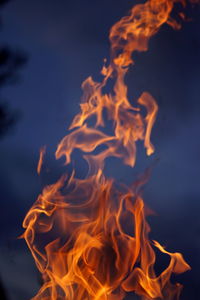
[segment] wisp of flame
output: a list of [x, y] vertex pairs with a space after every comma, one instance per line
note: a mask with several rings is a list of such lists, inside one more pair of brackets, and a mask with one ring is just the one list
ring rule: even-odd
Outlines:
[[[118, 183], [104, 175], [104, 167], [107, 157], [113, 157], [120, 158], [125, 164], [133, 167], [136, 159], [136, 141], [143, 141], [148, 156], [155, 152], [150, 137], [158, 108], [153, 96], [144, 91], [136, 102], [132, 105], [128, 98], [128, 88], [125, 82], [125, 76], [133, 62], [132, 55], [134, 51], [146, 51], [148, 47], [148, 41], [165, 22], [176, 29], [180, 28], [180, 23], [170, 16], [175, 3], [181, 3], [183, 7], [187, 4], [185, 0], [148, 0], [144, 3], [135, 5], [131, 10], [129, 15], [124, 17], [111, 28], [109, 37], [111, 45], [110, 64], [105, 63], [101, 71], [102, 81], [97, 83], [90, 77], [85, 80], [82, 85], [83, 91], [82, 101], [80, 105], [80, 113], [75, 116], [69, 129], [69, 133], [61, 140], [56, 151], [56, 159], [65, 157], [66, 164], [70, 164], [72, 155], [75, 149], [79, 149], [84, 153], [83, 157], [88, 163], [88, 175], [84, 178], [77, 178], [74, 170], [70, 176], [64, 175], [54, 184], [45, 187], [43, 191], [25, 217], [23, 224], [25, 231], [23, 236], [33, 256], [38, 269], [41, 273], [43, 278], [43, 285], [33, 300], [120, 300], [125, 298], [127, 292], [132, 292], [138, 295], [142, 300], [155, 299], [162, 299], [171, 300], [178, 299], [182, 288], [180, 284], [172, 284], [170, 280], [172, 274], [185, 272], [190, 269], [180, 253], [170, 253], [156, 241], [151, 241], [148, 236], [150, 228], [146, 220], [146, 211], [138, 187], [143, 184], [142, 180], [129, 187]], [[154, 248], [169, 257], [169, 264], [160, 274], [156, 274], [155, 269], [156, 256]], [[113, 125], [113, 134], [106, 134], [105, 124], [108, 119]], [[42, 148], [37, 172], [40, 173], [45, 150]], [[108, 86], [112, 86], [110, 93], [105, 91]], [[96, 121], [91, 127], [91, 118]]]

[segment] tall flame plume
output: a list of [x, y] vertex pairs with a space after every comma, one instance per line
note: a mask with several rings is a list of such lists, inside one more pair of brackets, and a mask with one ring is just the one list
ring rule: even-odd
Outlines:
[[[25, 217], [23, 224], [25, 231], [23, 236], [33, 256], [38, 269], [42, 274], [44, 283], [33, 300], [120, 300], [125, 298], [127, 292], [132, 292], [140, 296], [141, 300], [157, 299], [178, 300], [182, 286], [178, 284], [171, 284], [170, 279], [172, 273], [181, 273], [191, 269], [180, 253], [170, 253], [156, 241], [150, 241], [148, 236], [150, 228], [146, 220], [146, 212], [143, 200], [140, 194], [140, 186], [144, 184], [142, 179], [129, 187], [117, 183], [104, 175], [104, 167], [107, 157], [113, 157], [120, 158], [127, 165], [133, 167], [136, 159], [136, 141], [143, 141], [148, 156], [155, 151], [150, 139], [151, 133], [158, 109], [156, 102], [149, 93], [143, 92], [137, 101], [132, 105], [128, 98], [128, 88], [125, 82], [125, 77], [130, 67], [134, 62], [132, 57], [133, 51], [147, 51], [149, 39], [166, 23], [178, 30], [181, 25], [171, 15], [174, 4], [179, 3], [186, 7], [186, 0], [149, 0], [142, 4], [138, 4], [132, 8], [129, 15], [124, 17], [111, 28], [109, 37], [111, 45], [110, 64], [105, 63], [101, 71], [102, 82], [95, 82], [91, 76], [82, 83], [83, 94], [80, 111], [73, 120], [68, 133], [60, 142], [56, 151], [56, 160], [65, 156], [66, 164], [70, 164], [75, 149], [79, 149], [84, 153], [83, 158], [88, 162], [88, 175], [84, 179], [76, 178], [75, 169], [70, 176], [64, 175], [54, 184], [45, 187], [43, 191]], [[169, 265], [160, 274], [156, 274], [154, 268], [156, 258], [154, 247], [162, 253], [169, 256]], [[111, 135], [106, 133], [105, 127], [107, 119], [113, 123], [113, 131]], [[41, 151], [38, 167], [38, 173], [40, 173], [45, 152], [44, 147]], [[111, 84], [113, 89], [108, 93], [104, 92]], [[91, 127], [91, 119], [95, 119], [95, 124]]]

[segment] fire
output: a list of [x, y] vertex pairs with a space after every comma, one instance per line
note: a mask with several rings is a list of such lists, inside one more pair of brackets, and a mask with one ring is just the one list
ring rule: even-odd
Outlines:
[[41, 146], [40, 152], [38, 164], [37, 169], [37, 173], [40, 174], [41, 172], [42, 167], [44, 159], [44, 156], [46, 152], [46, 148], [44, 145], [42, 148]]
[[[180, 24], [170, 16], [175, 3], [180, 2], [183, 6], [187, 5], [184, 0], [148, 0], [143, 4], [139, 4], [133, 7], [129, 15], [124, 17], [111, 28], [110, 35], [111, 49], [110, 64], [106, 62], [101, 71], [102, 81], [97, 83], [90, 76], [82, 83], [83, 97], [80, 106], [80, 112], [73, 120], [68, 133], [59, 144], [55, 154], [57, 159], [64, 156], [67, 164], [71, 163], [71, 157], [75, 149], [79, 149], [84, 153], [83, 158], [87, 161], [89, 168], [87, 176], [82, 179], [76, 178], [75, 169], [70, 176], [64, 175], [54, 184], [45, 187], [43, 191], [25, 217], [23, 224], [25, 231], [23, 236], [43, 277], [44, 282], [38, 293], [33, 299], [38, 300], [58, 300], [62, 299], [73, 300], [117, 300], [124, 299], [127, 292], [133, 292], [138, 295], [144, 300], [151, 299], [165, 299], [169, 300], [178, 299], [182, 287], [178, 284], [171, 284], [170, 279], [172, 273], [181, 273], [191, 269], [180, 253], [170, 253], [156, 241], [150, 241], [148, 236], [150, 228], [146, 220], [146, 210], [140, 192], [140, 187], [144, 181], [136, 182], [130, 188], [118, 183], [104, 175], [104, 166], [107, 158], [112, 156], [122, 159], [125, 164], [133, 167], [136, 159], [136, 142], [142, 140], [148, 156], [155, 152], [150, 137], [153, 125], [155, 121], [158, 108], [155, 99], [148, 93], [144, 91], [133, 106], [127, 96], [128, 88], [124, 80], [130, 66], [134, 63], [132, 57], [133, 51], [146, 51], [148, 47], [148, 41], [165, 22], [176, 29], [180, 28]], [[156, 274], [154, 268], [156, 260], [155, 247], [164, 254], [169, 256], [169, 265], [160, 275]], [[105, 128], [107, 119], [113, 123], [113, 134], [107, 134]], [[38, 165], [38, 173], [40, 173], [45, 149], [40, 151], [40, 157]], [[112, 88], [110, 92], [104, 93], [109, 86], [112, 81]], [[91, 119], [95, 119], [95, 124], [91, 127]]]

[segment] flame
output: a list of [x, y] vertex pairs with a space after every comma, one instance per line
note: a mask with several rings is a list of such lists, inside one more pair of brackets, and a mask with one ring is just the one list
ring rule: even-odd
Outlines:
[[46, 146], [42, 146], [44, 147], [41, 147], [40, 152], [37, 168], [37, 173], [40, 174], [41, 173], [42, 165], [43, 167], [44, 157], [46, 153]]
[[[178, 2], [185, 6], [186, 2], [182, 0], [149, 0], [132, 8], [129, 15], [124, 17], [112, 27], [109, 36], [111, 44], [111, 55], [109, 64], [105, 63], [101, 71], [102, 81], [97, 83], [90, 77], [85, 80], [82, 85], [83, 93], [82, 101], [80, 105], [80, 113], [75, 116], [69, 129], [71, 131], [60, 141], [55, 154], [57, 159], [64, 156], [67, 164], [71, 163], [71, 157], [75, 149], [79, 149], [84, 153], [83, 158], [87, 161], [89, 168], [87, 176], [82, 179], [76, 178], [75, 171], [69, 176], [63, 176], [55, 183], [45, 187], [43, 191], [25, 217], [23, 224], [25, 231], [23, 235], [32, 254], [39, 270], [42, 274], [44, 283], [33, 300], [119, 300], [124, 299], [127, 292], [134, 292], [144, 300], [153, 299], [165, 299], [169, 300], [178, 299], [182, 288], [180, 284], [171, 284], [170, 279], [172, 273], [181, 273], [191, 269], [180, 253], [170, 253], [156, 241], [150, 241], [148, 236], [150, 228], [146, 220], [146, 212], [143, 200], [138, 190], [143, 181], [136, 183], [129, 187], [117, 183], [112, 179], [106, 178], [103, 172], [106, 159], [111, 156], [122, 159], [125, 164], [133, 167], [136, 159], [136, 141], [143, 141], [148, 156], [155, 151], [150, 139], [152, 128], [156, 118], [158, 107], [153, 97], [148, 92], [143, 92], [133, 106], [128, 99], [128, 88], [125, 82], [125, 76], [133, 62], [132, 55], [133, 51], [146, 51], [148, 47], [148, 41], [159, 29], [165, 22], [174, 28], [179, 30], [180, 24], [170, 16], [174, 5]], [[154, 268], [156, 260], [155, 247], [162, 253], [169, 256], [169, 265], [160, 274], [156, 274]], [[45, 150], [41, 149], [37, 172], [40, 173]], [[113, 129], [112, 134], [106, 133], [106, 120], [112, 121]], [[112, 83], [112, 91], [104, 93]], [[95, 119], [93, 126], [90, 121]]]

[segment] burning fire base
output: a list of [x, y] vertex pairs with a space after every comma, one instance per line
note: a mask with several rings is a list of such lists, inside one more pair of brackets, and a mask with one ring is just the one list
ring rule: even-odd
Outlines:
[[[149, 0], [133, 7], [128, 16], [124, 17], [112, 27], [110, 32], [111, 52], [110, 63], [104, 65], [101, 72], [102, 82], [96, 82], [90, 77], [83, 82], [83, 96], [80, 113], [76, 115], [69, 129], [69, 134], [65, 136], [58, 146], [56, 153], [56, 158], [65, 157], [67, 164], [71, 163], [71, 156], [76, 148], [84, 152], [83, 158], [87, 161], [89, 168], [87, 177], [82, 179], [76, 178], [75, 169], [70, 176], [64, 175], [54, 184], [45, 187], [43, 191], [27, 214], [23, 223], [25, 230], [23, 235], [33, 256], [37, 266], [43, 277], [44, 283], [33, 300], [123, 300], [128, 292], [132, 292], [140, 296], [142, 300], [157, 299], [175, 300], [179, 298], [182, 286], [170, 282], [171, 275], [181, 273], [191, 269], [180, 253], [170, 253], [156, 241], [150, 241], [148, 236], [150, 228], [146, 220], [146, 211], [140, 191], [143, 181], [136, 182], [130, 187], [117, 184], [114, 179], [106, 178], [103, 172], [106, 159], [111, 156], [121, 159], [125, 164], [133, 167], [136, 159], [136, 142], [143, 140], [147, 155], [154, 153], [154, 148], [150, 141], [151, 132], [156, 116], [158, 108], [156, 102], [150, 94], [145, 91], [133, 105], [129, 101], [127, 96], [128, 88], [125, 83], [124, 77], [133, 63], [132, 56], [133, 51], [146, 51], [148, 47], [148, 41], [165, 22], [176, 29], [181, 25], [170, 16], [175, 3], [180, 2], [183, 6], [187, 5], [184, 0]], [[156, 259], [155, 248], [169, 257], [169, 264], [160, 275], [155, 273], [155, 265]], [[106, 120], [112, 121], [113, 127], [113, 135], [107, 135], [105, 128]], [[45, 149], [41, 150], [37, 172], [41, 171]], [[112, 90], [108, 93], [103, 92], [110, 82], [114, 83]], [[91, 117], [96, 119], [94, 126], [90, 126]]]
[[[155, 299], [164, 297], [164, 299], [177, 299], [181, 290], [181, 285], [171, 285], [170, 278], [172, 273], [180, 273], [189, 269], [181, 254], [167, 252], [156, 240], [152, 243], [148, 240], [149, 227], [145, 219], [145, 212], [143, 200], [135, 191], [139, 187], [117, 189], [113, 181], [106, 179], [101, 173], [83, 180], [71, 178], [66, 181], [64, 177], [54, 185], [46, 187], [26, 217], [23, 225], [27, 227], [31, 225], [34, 231], [27, 231], [26, 239], [31, 250], [39, 271], [43, 274], [44, 284], [35, 299], [75, 299], [79, 300], [88, 299], [124, 299], [125, 293], [133, 291], [144, 299]], [[153, 245], [165, 254], [170, 256], [169, 266], [157, 277], [154, 271], [155, 257]]]

